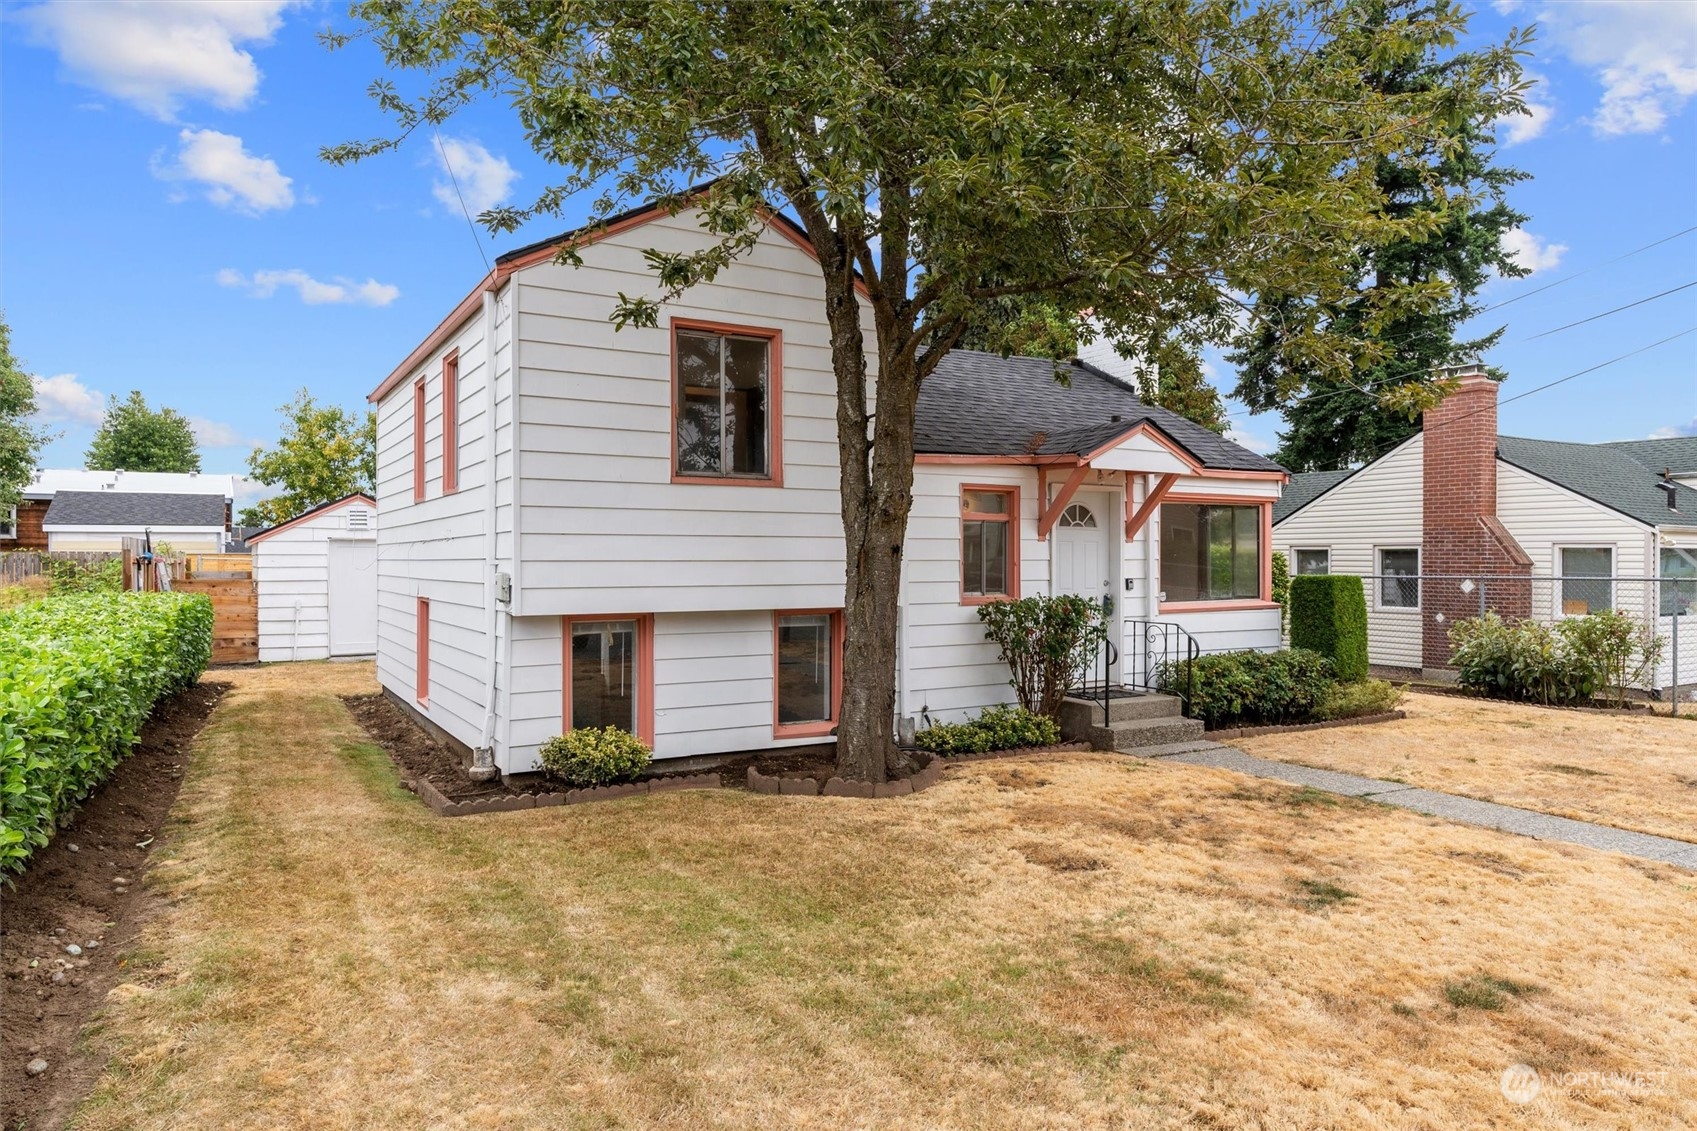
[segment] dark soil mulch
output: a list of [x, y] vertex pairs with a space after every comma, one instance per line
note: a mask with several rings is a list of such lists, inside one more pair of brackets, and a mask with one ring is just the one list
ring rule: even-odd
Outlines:
[[[77, 1047], [77, 1036], [92, 1012], [102, 1005], [109, 990], [123, 980], [121, 954], [164, 903], [140, 884], [151, 854], [164, 843], [161, 830], [182, 783], [191, 744], [230, 684], [204, 681], [158, 706], [143, 730], [140, 743], [29, 864], [0, 895], [0, 967], [5, 973], [0, 989], [0, 1127], [39, 1129], [60, 1126], [93, 1086], [106, 1061], [101, 1056]], [[49, 1062], [48, 1071], [32, 1079], [24, 1067], [38, 1057]], [[84, 948], [77, 958], [65, 953], [71, 943]]]
[[[428, 781], [450, 802], [558, 792], [567, 787], [540, 774], [516, 774], [504, 781], [474, 782], [467, 775], [458, 754], [429, 735], [385, 695], [379, 693], [344, 697], [343, 701], [376, 743], [388, 752], [405, 779]], [[646, 781], [707, 772], [719, 772], [722, 787], [746, 789], [748, 766], [767, 776], [810, 777], [822, 782], [835, 775], [835, 746], [829, 743], [785, 750], [729, 755], [706, 768], [667, 770], [665, 762], [656, 763], [653, 771], [642, 776]]]

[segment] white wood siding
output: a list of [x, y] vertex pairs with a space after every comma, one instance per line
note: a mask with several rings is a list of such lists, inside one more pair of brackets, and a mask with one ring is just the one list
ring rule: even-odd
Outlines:
[[[1215, 611], [1203, 610], [1157, 612], [1155, 619], [1175, 623], [1196, 639], [1203, 654], [1247, 649], [1274, 650], [1281, 646], [1279, 609], [1236, 608]], [[1173, 486], [1171, 496], [1219, 496], [1277, 500], [1283, 484], [1269, 480], [1239, 480], [1211, 477], [1180, 477]], [[1157, 573], [1159, 568], [1160, 513], [1158, 508], [1143, 531], [1139, 531], [1138, 546], [1128, 548], [1128, 558], [1145, 559], [1141, 541], [1147, 536], [1155, 539]], [[1129, 633], [1121, 650], [1144, 646]], [[1157, 595], [1160, 587], [1158, 575], [1155, 585], [1149, 587], [1148, 597]], [[1140, 488], [1134, 497], [1142, 499]]]
[[[1296, 549], [1329, 549], [1331, 573], [1370, 576], [1378, 571], [1376, 550], [1423, 547], [1423, 437], [1418, 433], [1390, 453], [1273, 527], [1274, 550], [1285, 553], [1294, 573]], [[1421, 664], [1421, 615], [1419, 609], [1377, 609], [1373, 593], [1367, 592], [1370, 661], [1378, 665], [1419, 668]]]
[[[377, 521], [374, 509], [359, 500], [328, 511], [266, 537], [252, 546], [252, 565], [258, 593], [259, 662], [324, 659], [330, 655], [328, 595], [328, 565], [329, 543], [332, 538], [375, 539]], [[349, 512], [356, 508], [366, 511], [370, 525], [361, 530], [349, 530]]]
[[[381, 684], [415, 707], [416, 601], [421, 595], [431, 601], [430, 681], [428, 705], [418, 707], [431, 721], [468, 746], [476, 747], [482, 735], [488, 656], [499, 644], [487, 635], [485, 510], [492, 469], [499, 466], [487, 446], [487, 398], [483, 316], [480, 310], [378, 405], [378, 511], [383, 516], [378, 535], [378, 674]], [[442, 359], [451, 350], [458, 350], [458, 492], [445, 496], [442, 491], [443, 415]], [[413, 378], [425, 377], [426, 492], [423, 502], [414, 502], [413, 457]], [[507, 364], [512, 354], [501, 336], [510, 322], [497, 302], [496, 371]], [[511, 434], [510, 423], [497, 431], [497, 447]], [[510, 382], [497, 380], [497, 397]], [[497, 399], [497, 425], [505, 410]], [[496, 729], [497, 757], [503, 735]]]
[[[618, 292], [652, 294], [656, 288], [642, 249], [691, 250], [710, 243], [693, 209], [610, 237], [585, 250], [580, 269], [543, 263], [516, 275], [519, 337], [519, 533], [522, 560], [514, 610], [525, 615], [832, 607], [842, 604], [844, 574], [835, 423], [835, 388], [819, 267], [783, 235], [769, 230], [749, 255], [662, 309], [659, 328], [616, 328], [607, 320]], [[672, 484], [672, 398], [671, 321], [679, 317], [782, 331], [782, 487]]]

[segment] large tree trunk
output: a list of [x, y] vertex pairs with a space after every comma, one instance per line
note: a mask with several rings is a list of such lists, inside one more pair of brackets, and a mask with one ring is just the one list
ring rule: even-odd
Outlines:
[[882, 349], [867, 476], [843, 475], [842, 511], [847, 542], [846, 631], [844, 694], [838, 732], [837, 772], [845, 778], [879, 782], [903, 764], [894, 739], [899, 598], [904, 540], [910, 511], [913, 474], [913, 425], [918, 383], [913, 361], [902, 350]]

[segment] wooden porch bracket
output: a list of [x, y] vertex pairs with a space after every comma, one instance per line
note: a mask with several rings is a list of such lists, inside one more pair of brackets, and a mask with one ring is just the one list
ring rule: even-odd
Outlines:
[[1175, 484], [1178, 478], [1177, 474], [1163, 474], [1140, 506], [1133, 510], [1129, 484], [1125, 496], [1126, 510], [1125, 533], [1125, 542], [1130, 543], [1152, 515], [1155, 507], [1159, 505]]
[[[1040, 540], [1046, 539], [1061, 514], [1072, 499], [1090, 469], [1088, 465], [1081, 462], [1071, 472], [1054, 501], [1043, 508], [1040, 513], [1038, 536]], [[1042, 488], [1046, 491], [1046, 482]]]

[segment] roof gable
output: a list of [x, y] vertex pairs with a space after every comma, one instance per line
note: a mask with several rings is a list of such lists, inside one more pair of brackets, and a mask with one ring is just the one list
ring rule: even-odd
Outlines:
[[312, 507], [290, 519], [247, 535], [243, 541], [249, 545], [263, 540], [277, 533], [313, 519], [325, 515], [352, 503], [362, 503], [375, 510], [376, 504], [374, 498], [364, 493], [357, 492]]

